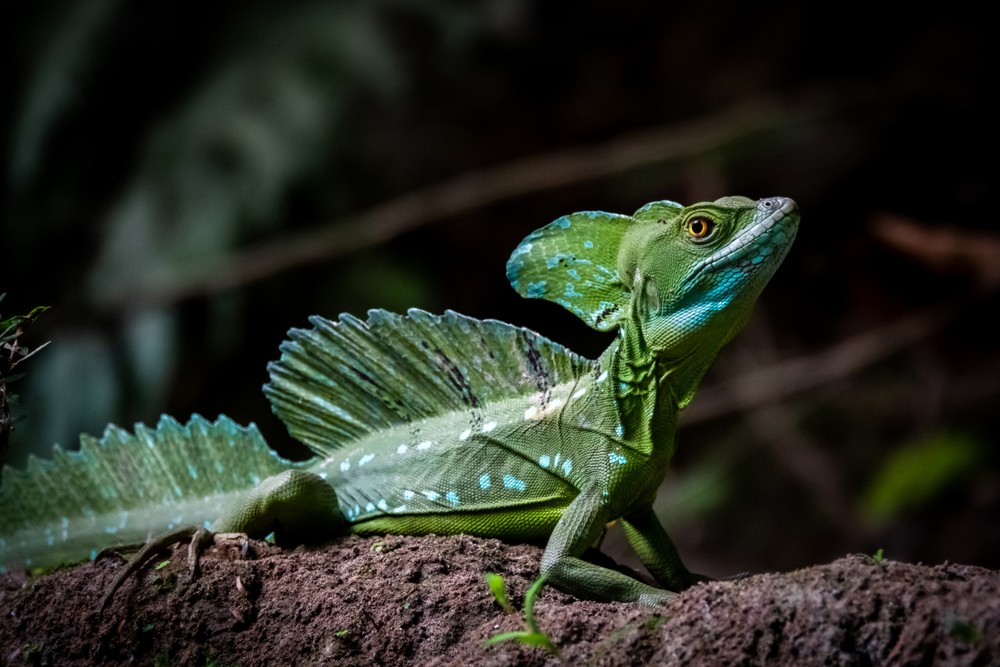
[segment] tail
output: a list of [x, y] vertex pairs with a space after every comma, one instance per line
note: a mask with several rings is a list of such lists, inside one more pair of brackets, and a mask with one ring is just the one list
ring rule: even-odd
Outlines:
[[223, 416], [213, 423], [196, 414], [184, 425], [169, 417], [162, 417], [154, 430], [138, 424], [133, 434], [111, 425], [100, 440], [82, 435], [80, 452], [68, 452], [56, 447], [51, 460], [30, 459], [25, 472], [4, 467], [0, 484], [0, 571], [14, 567], [45, 568], [94, 556], [99, 549], [110, 545], [144, 541], [150, 536], [181, 525], [208, 525], [242, 491], [256, 486], [262, 479], [299, 465], [278, 457], [268, 446], [254, 425], [243, 427]]

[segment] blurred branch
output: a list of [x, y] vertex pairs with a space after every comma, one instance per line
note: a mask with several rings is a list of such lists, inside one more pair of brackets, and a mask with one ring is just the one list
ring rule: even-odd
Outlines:
[[199, 267], [166, 284], [147, 285], [119, 295], [102, 305], [122, 309], [168, 304], [189, 298], [225, 291], [319, 261], [326, 260], [384, 242], [426, 224], [472, 211], [507, 199], [618, 174], [636, 168], [701, 155], [741, 141], [825, 115], [844, 105], [832, 102], [827, 95], [814, 95], [792, 102], [774, 99], [754, 100], [695, 121], [628, 134], [596, 146], [560, 150], [513, 161], [463, 175], [392, 199], [356, 216], [324, 224], [297, 234], [283, 233], [281, 237]]
[[893, 323], [855, 336], [819, 352], [772, 364], [744, 374], [713, 386], [701, 389], [695, 402], [683, 412], [682, 423], [688, 425], [704, 422], [728, 414], [758, 408], [789, 396], [842, 380], [862, 369], [890, 356], [943, 329], [968, 302], [932, 308], [918, 312]]
[[1000, 284], [1000, 235], [983, 231], [973, 231], [957, 226], [932, 228], [901, 216], [885, 213], [874, 219], [873, 230], [876, 237], [887, 245], [940, 273], [953, 273], [960, 272], [973, 274], [982, 287], [995, 287]]

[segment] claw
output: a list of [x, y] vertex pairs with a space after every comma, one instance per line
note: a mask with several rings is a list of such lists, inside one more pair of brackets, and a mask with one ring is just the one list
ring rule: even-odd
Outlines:
[[188, 526], [158, 536], [143, 545], [110, 584], [99, 602], [99, 612], [103, 612], [110, 603], [117, 591], [124, 582], [152, 560], [160, 552], [167, 547], [189, 540], [188, 559], [188, 567], [191, 578], [197, 577], [199, 560], [202, 551], [213, 538], [213, 533], [202, 527]]

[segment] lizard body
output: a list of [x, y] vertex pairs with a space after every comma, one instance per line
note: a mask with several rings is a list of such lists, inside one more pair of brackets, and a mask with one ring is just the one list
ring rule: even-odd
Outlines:
[[[276, 414], [317, 456], [299, 464], [274, 456], [252, 425], [245, 429], [222, 417], [213, 424], [197, 416], [185, 426], [165, 417], [155, 430], [138, 426], [134, 435], [111, 427], [101, 440], [84, 438], [80, 455], [56, 451], [52, 462], [31, 461], [26, 472], [5, 470], [0, 495], [0, 564], [45, 566], [83, 557], [106, 543], [139, 538], [184, 524], [212, 524], [215, 530], [261, 537], [273, 532], [279, 543], [320, 542], [342, 533], [471, 534], [512, 539], [549, 538], [541, 566], [541, 580], [580, 597], [658, 603], [701, 578], [687, 571], [650, 506], [673, 453], [677, 418], [720, 348], [743, 327], [758, 296], [788, 250], [800, 219], [794, 202], [785, 198], [751, 200], [733, 197], [687, 207], [668, 201], [650, 203], [631, 216], [592, 212], [568, 215], [529, 235], [513, 253], [507, 267], [511, 283], [524, 297], [552, 299], [595, 328], [619, 334], [599, 359], [589, 361], [528, 330], [495, 321], [480, 321], [449, 312], [437, 317], [415, 309], [404, 316], [372, 310], [366, 322], [344, 314], [337, 323], [314, 316], [312, 329], [292, 331], [264, 389]], [[620, 519], [628, 539], [662, 589], [579, 559], [609, 521]]]

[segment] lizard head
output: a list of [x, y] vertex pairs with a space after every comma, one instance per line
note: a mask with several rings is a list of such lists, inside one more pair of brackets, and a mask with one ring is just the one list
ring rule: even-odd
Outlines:
[[741, 197], [727, 197], [686, 207], [659, 202], [645, 206], [633, 216], [638, 222], [623, 237], [619, 251], [618, 268], [623, 283], [630, 285], [629, 318], [623, 325], [626, 335], [636, 328], [652, 351], [674, 357], [688, 354], [692, 347], [713, 348], [712, 356], [745, 325], [756, 299], [785, 256], [794, 238], [800, 220], [794, 200], [777, 197], [754, 201]]
[[657, 201], [644, 206], [630, 216], [600, 212], [582, 212], [564, 216], [525, 237], [507, 263], [507, 274], [514, 288], [525, 297], [551, 300], [570, 310], [592, 327], [605, 331], [618, 329], [622, 339], [615, 354], [627, 356], [633, 366], [664, 360], [676, 377], [679, 404], [687, 404], [700, 377], [720, 349], [746, 324], [756, 299], [785, 256], [795, 236], [799, 221], [797, 206], [792, 199], [776, 197], [755, 201], [742, 197], [727, 197], [686, 207], [671, 201]]

